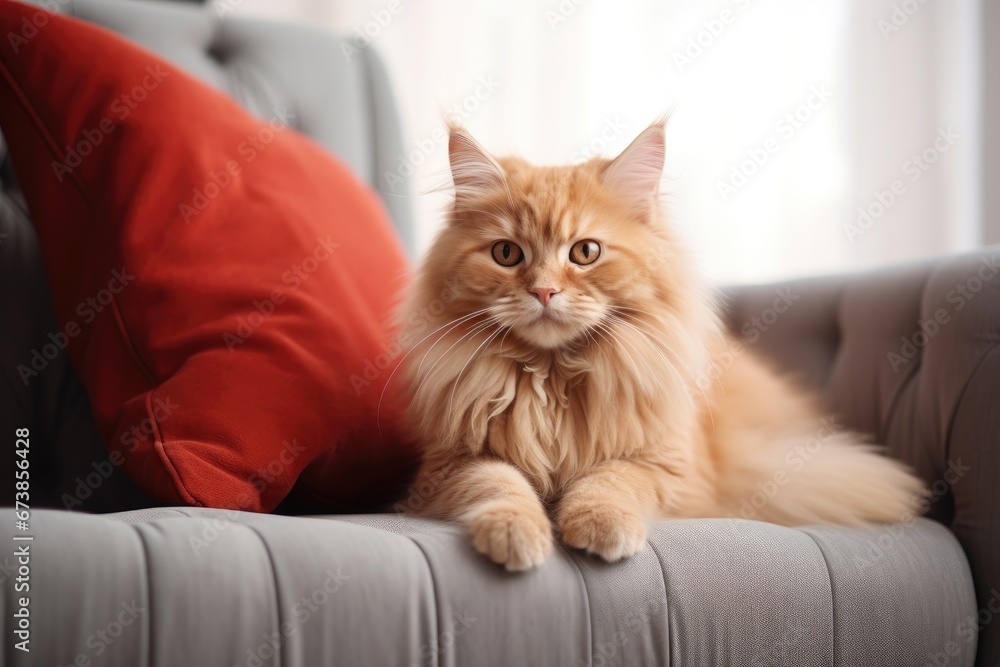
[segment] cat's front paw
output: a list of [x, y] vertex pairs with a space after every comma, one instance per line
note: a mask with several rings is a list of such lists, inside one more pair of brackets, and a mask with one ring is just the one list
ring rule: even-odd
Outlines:
[[647, 523], [640, 517], [624, 509], [610, 503], [577, 501], [565, 503], [560, 509], [557, 524], [562, 536], [562, 540], [566, 545], [584, 550], [611, 562], [630, 556], [642, 550], [645, 546], [647, 531]]
[[494, 561], [512, 571], [529, 569], [541, 564], [552, 551], [553, 545], [551, 524], [541, 507], [533, 508], [514, 501], [501, 500], [485, 503], [475, 508], [466, 517], [474, 548]]

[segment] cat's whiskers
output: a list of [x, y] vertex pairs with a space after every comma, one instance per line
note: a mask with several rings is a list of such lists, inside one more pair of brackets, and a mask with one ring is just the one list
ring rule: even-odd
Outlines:
[[666, 318], [663, 315], [644, 310], [638, 309], [633, 307], [616, 305], [612, 305], [611, 308], [617, 311], [630, 311], [643, 314], [653, 318], [670, 327], [677, 329], [677, 323]]
[[476, 316], [488, 314], [492, 308], [487, 307], [476, 311], [467, 315], [452, 321], [454, 324], [446, 331], [434, 341], [421, 358], [421, 360], [417, 367], [415, 375], [420, 375], [420, 372], [427, 357], [437, 344], [455, 329], [475, 318]]
[[[672, 327], [674, 331], [678, 331], [679, 327], [676, 323], [649, 312], [633, 308], [621, 306], [612, 306], [612, 309], [620, 311], [634, 311], [648, 315], [657, 319], [666, 325]], [[655, 336], [658, 340], [685, 369], [693, 379], [701, 376], [694, 373], [685, 363], [683, 357], [676, 352], [664, 341], [659, 336]], [[619, 312], [619, 314], [632, 318], [635, 322], [649, 326], [653, 326], [641, 318], [626, 312]], [[708, 368], [711, 372], [715, 374], [717, 379], [722, 380], [713, 364], [709, 363]], [[652, 327], [656, 333], [663, 334], [667, 333]]]
[[[649, 337], [646, 332], [633, 325], [633, 324], [615, 315], [608, 315], [611, 321], [618, 323], [631, 329], [641, 336], [646, 342], [650, 344], [653, 349], [660, 357], [669, 369], [682, 383], [686, 383], [684, 376], [676, 369], [674, 365], [663, 353], [659, 348]], [[661, 342], [664, 346], [667, 344]]]
[[[448, 333], [463, 322], [475, 317], [476, 316], [487, 312], [491, 309], [487, 307], [452, 320], [439, 327], [427, 335], [403, 354], [391, 372], [387, 379], [379, 398], [376, 414], [377, 429], [381, 438], [380, 419], [380, 411], [383, 400], [388, 387], [397, 371], [408, 356], [429, 338], [446, 327], [453, 324], [455, 325], [435, 341], [435, 344]], [[426, 354], [426, 352], [421, 362], [421, 367]], [[433, 344], [428, 351], [433, 349]]]
[[511, 327], [506, 327], [506, 331], [501, 339], [500, 348], [498, 354], [502, 355], [503, 351], [504, 343], [508, 334], [509, 334], [512, 329]]
[[[678, 377], [682, 385], [690, 389], [690, 382], [686, 380], [677, 370], [674, 366], [663, 354], [656, 344], [658, 342], [666, 347], [672, 352], [667, 344], [657, 339], [654, 340], [656, 337], [634, 325], [616, 316], [612, 316], [615, 320], [624, 325], [631, 328], [657, 352], [671, 371]], [[694, 384], [703, 397], [705, 402], [705, 406], [708, 411], [714, 432], [715, 427], [714, 416], [709, 398], [703, 389], [695, 380]], [[695, 405], [690, 393], [687, 393], [689, 404]]]
[[503, 331], [505, 327], [501, 327], [489, 335], [476, 349], [470, 356], [460, 371], [453, 384], [449, 399], [448, 408], [450, 412], [452, 408], [455, 392], [466, 369], [473, 360], [479, 353], [481, 349]]
[[420, 390], [424, 383], [432, 374], [434, 370], [441, 361], [446, 358], [451, 350], [465, 339], [475, 335], [486, 329], [499, 323], [497, 316], [491, 316], [490, 318], [474, 325], [471, 329], [456, 340], [440, 355], [437, 358], [425, 374], [421, 378], [417, 386], [412, 395], [419, 395]]
[[[634, 330], [640, 334], [640, 340], [651, 346], [655, 352], [657, 352], [668, 368], [671, 371], [676, 375], [683, 385], [684, 379], [663, 355], [661, 351], [647, 339], [641, 336], [642, 331]], [[620, 333], [625, 341], [629, 343], [638, 356], [643, 357], [642, 353], [635, 344], [633, 344], [629, 337], [624, 335], [624, 331], [618, 333]], [[612, 323], [621, 324], [628, 324], [613, 314], [609, 314], [608, 318]], [[689, 404], [693, 405], [693, 401], [688, 397]]]
[[[602, 332], [599, 325], [594, 325], [591, 330], [599, 336], [600, 336], [602, 340], [606, 341], [611, 348], [615, 348], [614, 343], [606, 336]], [[600, 347], [599, 343], [597, 347]], [[594, 339], [596, 344], [596, 339]]]
[[[602, 331], [610, 336], [613, 340], [617, 342], [620, 350], [625, 354], [633, 368], [636, 375], [640, 373], [638, 366], [621, 341], [604, 322], [600, 322], [595, 325], [595, 330], [604, 337]], [[608, 344], [611, 344], [610, 339]]]
[[[682, 384], [689, 387], [690, 384], [694, 384], [704, 399], [706, 408], [708, 410], [713, 429], [715, 429], [714, 415], [712, 410], [711, 403], [706, 393], [697, 380], [698, 376], [693, 375], [690, 369], [673, 349], [657, 336], [640, 328], [625, 320], [616, 316], [612, 316], [622, 324], [631, 328], [637, 332], [651, 347], [659, 353], [664, 362], [675, 373]], [[687, 381], [677, 370], [674, 366], [663, 354], [659, 349], [656, 343], [664, 346], [681, 364], [691, 376], [691, 380]], [[636, 321], [643, 323], [640, 319]], [[690, 400], [690, 394], [688, 394]]]

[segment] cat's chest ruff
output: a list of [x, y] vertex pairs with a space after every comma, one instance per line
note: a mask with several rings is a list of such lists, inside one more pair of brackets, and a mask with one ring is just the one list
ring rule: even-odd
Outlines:
[[558, 410], [565, 410], [570, 407], [570, 391], [569, 383], [566, 379], [561, 377], [554, 366], [554, 362], [545, 363], [536, 361], [520, 362], [521, 385], [531, 390], [517, 395], [515, 400], [521, 399], [536, 402], [539, 406], [553, 411]]

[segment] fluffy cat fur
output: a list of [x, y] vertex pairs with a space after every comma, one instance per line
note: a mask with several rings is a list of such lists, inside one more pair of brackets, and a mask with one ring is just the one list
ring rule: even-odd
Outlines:
[[[751, 352], [723, 357], [732, 343], [720, 325], [711, 293], [698, 278], [657, 202], [665, 148], [663, 122], [648, 127], [616, 160], [594, 159], [578, 166], [536, 167], [514, 157], [493, 158], [462, 127], [452, 126], [449, 147], [455, 195], [446, 224], [424, 261], [403, 314], [403, 374], [410, 390], [409, 420], [423, 447], [424, 459], [415, 487], [423, 494], [420, 514], [463, 522], [477, 550], [513, 571], [540, 565], [553, 549], [553, 527], [564, 543], [614, 562], [644, 548], [648, 521], [673, 517], [745, 517], [787, 525], [822, 523], [858, 525], [897, 521], [915, 514], [922, 486], [901, 464], [883, 456], [856, 434], [838, 431], [817, 439], [822, 415], [814, 399], [766, 367]], [[600, 244], [596, 261], [582, 266], [569, 259], [575, 243], [588, 239]], [[516, 244], [524, 256], [515, 266], [502, 266], [493, 255], [497, 241]], [[762, 507], [746, 502], [780, 470], [784, 481]], [[504, 262], [516, 258], [516, 248], [499, 246]], [[811, 441], [820, 447], [806, 459], [802, 447]]]

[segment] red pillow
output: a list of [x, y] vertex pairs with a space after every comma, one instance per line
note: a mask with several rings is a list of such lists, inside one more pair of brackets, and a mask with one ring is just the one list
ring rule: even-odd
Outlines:
[[[52, 340], [65, 345], [89, 393], [95, 418], [116, 465], [120, 463], [144, 490], [161, 502], [270, 511], [287, 495], [304, 470], [301, 491], [326, 505], [355, 506], [386, 499], [404, 483], [415, 453], [397, 429], [399, 411], [392, 400], [381, 409], [381, 438], [375, 414], [385, 375], [383, 368], [391, 334], [386, 325], [408, 266], [378, 198], [341, 163], [292, 129], [254, 118], [228, 98], [151, 53], [99, 27], [14, 1], [0, 1], [0, 124], [37, 229], [61, 327]], [[26, 383], [45, 371], [27, 361], [19, 370]]]

